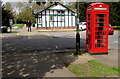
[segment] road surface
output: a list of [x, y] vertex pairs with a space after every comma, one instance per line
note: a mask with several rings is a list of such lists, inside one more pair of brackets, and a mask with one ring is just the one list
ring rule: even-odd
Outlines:
[[[14, 37], [15, 36], [4, 38], [2, 41], [2, 51], [3, 57], [2, 55], [3, 63], [2, 61], [3, 69], [3, 76], [6, 77], [39, 77], [44, 76], [51, 77], [69, 77], [71, 74], [71, 77], [76, 77], [68, 71], [65, 66], [56, 55], [54, 52], [60, 52], [70, 50], [75, 50], [76, 46], [76, 33], [74, 32], [39, 32], [43, 34], [43, 35], [22, 36], [18, 36]], [[117, 52], [119, 48], [118, 47], [118, 31], [115, 31], [115, 34], [109, 36], [109, 50], [110, 54], [114, 54], [114, 60], [116, 60], [118, 52]], [[85, 50], [85, 31], [81, 32], [80, 31], [81, 41], [81, 49]], [[95, 60], [97, 57], [98, 56], [94, 56]], [[98, 59], [98, 61], [101, 61], [101, 59]], [[57, 74], [55, 75], [51, 74], [53, 73]], [[64, 73], [68, 73], [69, 74], [64, 74]], [[73, 62], [72, 60], [71, 62]], [[113, 60], [112, 62], [114, 62]]]

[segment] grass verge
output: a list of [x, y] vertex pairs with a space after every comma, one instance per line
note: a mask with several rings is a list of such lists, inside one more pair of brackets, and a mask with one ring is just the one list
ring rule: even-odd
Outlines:
[[80, 77], [103, 77], [111, 75], [118, 75], [120, 71], [119, 70], [120, 67], [113, 67], [105, 65], [102, 64], [94, 60], [91, 60], [86, 63], [81, 65], [73, 65], [73, 64], [68, 66], [69, 70], [75, 74]]
[[13, 24], [12, 27], [15, 27], [16, 26], [20, 29], [25, 25], [23, 24]]
[[16, 31], [12, 31], [10, 32], [6, 32], [9, 33], [19, 33]]

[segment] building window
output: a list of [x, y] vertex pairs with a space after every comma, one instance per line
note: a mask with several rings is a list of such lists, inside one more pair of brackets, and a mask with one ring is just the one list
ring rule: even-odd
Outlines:
[[62, 20], [60, 21], [64, 22], [64, 18], [65, 20], [64, 16], [62, 16]]
[[50, 21], [53, 21], [53, 17], [54, 16], [50, 15]]
[[39, 18], [38, 23], [41, 23], [41, 18]]

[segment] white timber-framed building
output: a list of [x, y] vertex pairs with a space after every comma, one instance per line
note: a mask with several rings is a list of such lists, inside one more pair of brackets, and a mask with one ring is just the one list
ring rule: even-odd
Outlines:
[[75, 29], [76, 27], [76, 16], [75, 11], [72, 10], [68, 8], [62, 4], [58, 2], [56, 2], [50, 6], [35, 13], [36, 19], [36, 21], [35, 26], [39, 29], [51, 29], [55, 28], [68, 29]]

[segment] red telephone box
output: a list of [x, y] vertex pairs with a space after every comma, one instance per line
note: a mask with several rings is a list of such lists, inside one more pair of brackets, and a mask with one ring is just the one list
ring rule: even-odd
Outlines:
[[91, 54], [108, 54], [108, 32], [107, 30], [109, 22], [109, 6], [103, 3], [94, 3], [90, 4], [87, 8], [86, 17], [87, 26], [86, 31], [86, 48], [89, 52]]

